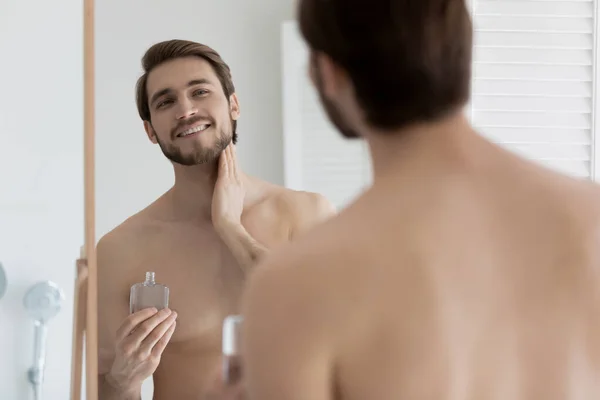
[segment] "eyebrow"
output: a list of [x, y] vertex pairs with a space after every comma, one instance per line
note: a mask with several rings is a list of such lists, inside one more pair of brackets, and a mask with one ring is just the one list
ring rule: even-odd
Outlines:
[[[166, 88], [158, 91], [152, 96], [150, 100], [150, 104], [152, 104], [161, 97], [173, 91], [171, 88]], [[212, 83], [208, 80], [203, 78], [201, 79], [195, 79], [188, 82], [187, 87], [190, 87], [202, 84], [210, 84]]]

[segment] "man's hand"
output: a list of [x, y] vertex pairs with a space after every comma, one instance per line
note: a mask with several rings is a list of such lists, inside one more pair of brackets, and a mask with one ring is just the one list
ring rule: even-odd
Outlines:
[[212, 203], [212, 220], [214, 225], [217, 230], [228, 229], [228, 226], [234, 226], [241, 225], [241, 215], [242, 215], [245, 192], [242, 181], [241, 173], [238, 167], [235, 146], [231, 143], [227, 147], [220, 155], [218, 171], [218, 177], [215, 185]]
[[155, 309], [148, 308], [137, 312], [127, 317], [117, 332], [115, 358], [111, 368], [105, 378], [114, 389], [125, 393], [138, 390], [144, 380], [154, 373], [158, 366], [163, 352], [169, 341], [175, 329], [177, 313], [167, 309], [163, 309], [159, 312]]
[[245, 193], [242, 180], [242, 174], [238, 167], [234, 144], [230, 144], [221, 154], [219, 162], [219, 169], [214, 191], [211, 211], [213, 224], [216, 231], [235, 257], [243, 270], [247, 271], [267, 249], [259, 243], [250, 235], [241, 222]]

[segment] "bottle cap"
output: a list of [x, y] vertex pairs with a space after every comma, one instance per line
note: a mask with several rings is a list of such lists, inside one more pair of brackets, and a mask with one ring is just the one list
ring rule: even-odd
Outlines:
[[145, 277], [145, 281], [148, 283], [154, 283], [155, 281], [155, 273], [153, 272], [146, 272]]
[[240, 353], [241, 341], [241, 330], [243, 321], [243, 317], [238, 315], [231, 315], [226, 317], [223, 324], [222, 345], [222, 351], [225, 356], [237, 355]]

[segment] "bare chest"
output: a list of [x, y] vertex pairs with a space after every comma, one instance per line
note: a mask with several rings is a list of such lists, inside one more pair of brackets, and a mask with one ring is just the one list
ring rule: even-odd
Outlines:
[[[213, 350], [220, 345], [220, 339], [222, 323], [226, 316], [240, 312], [240, 302], [246, 276], [229, 249], [213, 230], [201, 229], [191, 226], [169, 227], [152, 238], [136, 257], [137, 261], [128, 272], [122, 288], [124, 307], [129, 307], [129, 298], [131, 286], [144, 280], [145, 272], [154, 272], [156, 283], [169, 287], [169, 308], [177, 312], [177, 327], [171, 341], [171, 347], [178, 347], [182, 350]], [[284, 232], [271, 224], [263, 224], [261, 229], [253, 220], [245, 227], [254, 238], [269, 247], [286, 238]]]
[[172, 343], [196, 341], [202, 338], [219, 336], [221, 323], [226, 315], [238, 312], [239, 302], [245, 279], [245, 275], [227, 248], [218, 238], [204, 236], [202, 241], [197, 241], [198, 237], [189, 237], [179, 235], [170, 237], [146, 250], [146, 254], [142, 255], [138, 264], [133, 267], [123, 290], [125, 302], [129, 302], [129, 289], [133, 284], [143, 281], [146, 272], [154, 272], [156, 283], [167, 286], [169, 290], [169, 308], [178, 314], [176, 330], [172, 338]]

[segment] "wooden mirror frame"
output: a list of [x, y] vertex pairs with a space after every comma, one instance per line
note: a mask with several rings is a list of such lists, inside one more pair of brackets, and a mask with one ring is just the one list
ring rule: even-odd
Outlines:
[[83, 20], [84, 114], [84, 237], [85, 243], [76, 264], [76, 278], [75, 282], [73, 324], [71, 375], [71, 400], [80, 400], [82, 388], [83, 351], [85, 351], [86, 361], [85, 365], [86, 373], [85, 385], [86, 400], [98, 400], [98, 380], [97, 295], [97, 282], [95, 228], [95, 37], [94, 33], [95, 29], [95, 0], [83, 0]]

